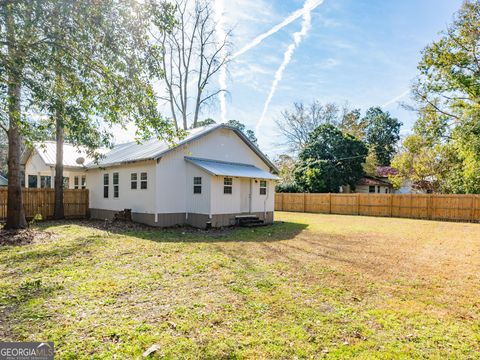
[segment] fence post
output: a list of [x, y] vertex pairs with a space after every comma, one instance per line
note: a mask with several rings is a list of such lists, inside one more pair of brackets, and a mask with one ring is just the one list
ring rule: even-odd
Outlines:
[[428, 219], [432, 219], [433, 215], [432, 212], [433, 198], [433, 194], [428, 194], [427, 209], [427, 217]]
[[356, 194], [357, 210], [357, 215], [360, 215], [360, 193], [358, 193]]
[[303, 212], [305, 212], [305, 205], [306, 197], [306, 193], [303, 193]]
[[329, 212], [327, 213], [331, 214], [332, 212], [332, 204], [331, 193], [329, 193], [328, 202], [329, 200]]
[[389, 207], [390, 217], [392, 217], [393, 211], [393, 194], [390, 193], [389, 196]]

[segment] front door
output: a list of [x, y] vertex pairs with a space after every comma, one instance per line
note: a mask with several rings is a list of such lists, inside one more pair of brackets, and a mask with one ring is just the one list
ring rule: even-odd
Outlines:
[[239, 180], [241, 181], [240, 194], [241, 197], [240, 202], [240, 209], [242, 213], [250, 213], [251, 211], [251, 179], [247, 179], [243, 178]]

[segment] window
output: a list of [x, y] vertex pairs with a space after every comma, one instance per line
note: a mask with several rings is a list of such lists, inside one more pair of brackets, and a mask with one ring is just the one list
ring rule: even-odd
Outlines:
[[137, 189], [137, 173], [131, 173], [131, 189]]
[[369, 193], [375, 193], [375, 186], [369, 186]]
[[380, 186], [377, 186], [377, 193], [380, 193]]
[[385, 188], [385, 193], [389, 194], [387, 193], [389, 193], [389, 189], [387, 188]]
[[232, 178], [224, 178], [224, 194], [232, 194], [232, 190], [233, 180]]
[[267, 182], [265, 180], [261, 180], [260, 183], [260, 195], [266, 195], [267, 191]]
[[76, 176], [74, 178], [74, 189], [79, 189], [79, 178], [80, 177]]
[[109, 174], [104, 174], [104, 198], [108, 198], [109, 196]]
[[81, 180], [81, 187], [82, 189], [86, 189], [86, 175], [82, 175]]
[[113, 196], [114, 198], [118, 198], [119, 196], [119, 173], [113, 173]]
[[36, 175], [28, 175], [28, 187], [31, 188], [37, 188], [38, 182], [38, 176]]
[[41, 188], [51, 188], [51, 176], [41, 176], [40, 178]]
[[69, 189], [69, 177], [63, 177], [63, 188], [65, 189]]
[[140, 177], [140, 188], [143, 189], [147, 189], [147, 173], [145, 172], [140, 173], [141, 176]]
[[194, 177], [193, 180], [194, 185], [193, 188], [193, 193], [196, 194], [201, 194], [202, 190], [202, 178], [200, 177]]

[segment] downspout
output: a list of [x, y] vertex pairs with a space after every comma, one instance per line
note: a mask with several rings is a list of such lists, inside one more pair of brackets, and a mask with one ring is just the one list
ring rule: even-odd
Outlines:
[[268, 180], [266, 180], [267, 182], [266, 192], [266, 196], [264, 200], [264, 221], [266, 221], [266, 203], [269, 197], [269, 185]]
[[252, 186], [253, 188], [252, 183], [253, 179], [251, 177], [249, 180], [249, 214], [253, 213], [252, 212]]

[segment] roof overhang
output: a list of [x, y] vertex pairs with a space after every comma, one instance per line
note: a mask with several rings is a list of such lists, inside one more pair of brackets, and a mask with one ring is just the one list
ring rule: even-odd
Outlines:
[[253, 165], [240, 163], [220, 161], [216, 160], [191, 157], [183, 157], [187, 162], [191, 163], [212, 175], [219, 176], [225, 176], [271, 180], [279, 180], [278, 176], [257, 167]]

